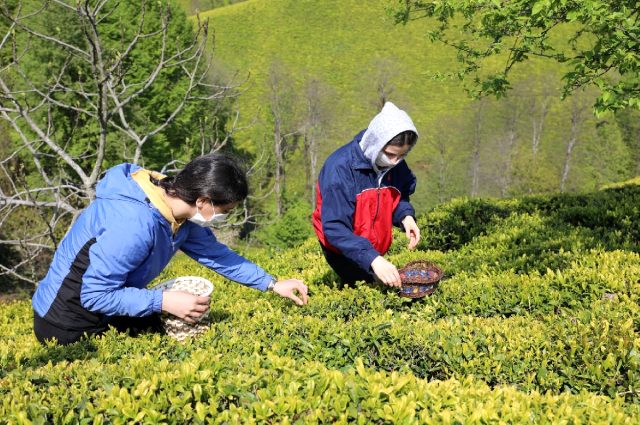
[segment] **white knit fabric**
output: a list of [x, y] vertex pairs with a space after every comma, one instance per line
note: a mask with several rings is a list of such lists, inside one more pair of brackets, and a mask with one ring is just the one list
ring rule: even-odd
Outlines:
[[375, 163], [378, 154], [391, 139], [397, 135], [405, 131], [412, 131], [418, 133], [411, 119], [407, 113], [400, 109], [390, 102], [386, 102], [382, 109], [372, 120], [364, 134], [360, 142], [360, 146], [363, 151], [365, 156], [371, 163], [373, 167], [377, 170]]

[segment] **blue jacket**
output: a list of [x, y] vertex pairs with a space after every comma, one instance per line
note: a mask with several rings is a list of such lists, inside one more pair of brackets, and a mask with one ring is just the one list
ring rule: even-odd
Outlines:
[[400, 227], [403, 219], [407, 216], [415, 216], [415, 212], [409, 201], [409, 196], [415, 191], [416, 179], [406, 163], [402, 161], [385, 173], [378, 172], [372, 164], [372, 160], [384, 144], [371, 154], [372, 158], [366, 157], [360, 143], [366, 131], [362, 131], [349, 143], [341, 147], [328, 157], [319, 174], [316, 196], [316, 208], [313, 214], [313, 223], [315, 231], [322, 245], [351, 259], [363, 270], [370, 270], [370, 264], [378, 256], [386, 253], [391, 243], [392, 233], [392, 224]]
[[234, 252], [218, 241], [211, 230], [187, 221], [182, 224], [174, 236], [170, 224], [146, 197], [144, 192], [130, 175], [141, 167], [131, 164], [122, 164], [111, 168], [97, 186], [96, 199], [82, 212], [57, 249], [47, 275], [40, 283], [33, 297], [32, 305], [38, 315], [54, 325], [71, 330], [89, 330], [103, 326], [111, 315], [145, 316], [162, 311], [162, 291], [144, 289], [161, 272], [179, 249], [202, 264], [230, 279], [263, 291], [267, 288], [272, 277], [261, 268]]

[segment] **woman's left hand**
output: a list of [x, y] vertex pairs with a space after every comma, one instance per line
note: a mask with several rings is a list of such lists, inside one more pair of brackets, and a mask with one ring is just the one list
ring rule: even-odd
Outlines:
[[408, 248], [411, 250], [416, 247], [420, 240], [420, 230], [412, 216], [406, 216], [402, 221], [407, 237], [409, 240]]
[[283, 297], [289, 298], [299, 305], [303, 305], [307, 304], [308, 300], [308, 289], [302, 280], [296, 279], [287, 279], [289, 280], [278, 281], [273, 288], [274, 292]]

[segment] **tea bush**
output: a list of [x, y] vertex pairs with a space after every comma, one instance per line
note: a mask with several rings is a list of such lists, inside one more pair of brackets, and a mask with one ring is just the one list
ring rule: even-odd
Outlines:
[[416, 302], [398, 297], [392, 289], [361, 283], [343, 288], [325, 263], [317, 241], [311, 239], [278, 255], [252, 249], [251, 258], [279, 277], [302, 277], [313, 292], [308, 305], [301, 308], [273, 294], [259, 293], [228, 281], [180, 254], [156, 281], [182, 275], [201, 275], [214, 281], [210, 331], [181, 345], [165, 336], [150, 334], [134, 338], [112, 331], [66, 347], [40, 346], [32, 335], [32, 314], [28, 301], [3, 304], [0, 316], [0, 423], [537, 423], [637, 423], [640, 419], [640, 277], [638, 186], [629, 185], [584, 195], [538, 197], [503, 200], [457, 200], [419, 217], [425, 238], [418, 251], [408, 252], [402, 231], [397, 233], [390, 260], [399, 265], [424, 257], [444, 267], [446, 276], [432, 296]]

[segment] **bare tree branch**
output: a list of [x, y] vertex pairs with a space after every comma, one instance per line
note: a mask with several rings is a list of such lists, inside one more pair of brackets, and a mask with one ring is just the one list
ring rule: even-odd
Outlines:
[[[0, 157], [0, 224], [13, 234], [0, 234], [0, 244], [15, 246], [22, 258], [13, 265], [3, 265], [0, 274], [31, 281], [32, 265], [30, 259], [41, 259], [52, 252], [59, 236], [95, 196], [95, 188], [108, 160], [113, 161], [113, 151], [121, 152], [121, 158], [137, 163], [143, 159], [143, 146], [168, 128], [189, 104], [216, 100], [237, 94], [231, 84], [212, 84], [208, 77], [212, 62], [204, 57], [208, 41], [208, 22], [199, 20], [193, 32], [180, 39], [173, 38], [170, 25], [171, 15], [168, 2], [141, 1], [131, 25], [116, 38], [105, 29], [121, 5], [113, 0], [47, 0], [36, 6], [18, 0], [14, 6], [1, 5], [0, 12], [6, 32], [0, 35], [0, 54], [10, 60], [0, 66], [0, 119], [7, 122], [12, 134], [12, 150]], [[160, 84], [166, 84], [168, 73], [181, 81], [173, 87], [171, 101], [161, 116], [143, 116], [142, 100]], [[38, 60], [39, 53], [51, 50], [54, 64], [41, 74], [34, 73], [32, 64]], [[137, 51], [155, 43], [160, 47], [153, 51], [153, 62], [136, 64]], [[74, 27], [64, 33], [52, 29], [50, 16], [61, 16]], [[214, 141], [216, 150], [228, 144], [237, 124], [237, 114], [231, 128]], [[182, 162], [175, 158], [165, 166], [164, 171]], [[12, 225], [18, 216], [22, 227]]]
[[88, 53], [79, 47], [72, 45], [58, 38], [43, 34], [26, 25], [22, 24], [23, 20], [41, 13], [47, 6], [49, 2], [45, 1], [41, 9], [29, 15], [18, 17], [11, 16], [4, 10], [0, 8], [0, 14], [6, 18], [14, 25], [21, 30], [33, 36], [55, 44], [79, 55], [84, 57], [88, 57]]
[[[24, 120], [32, 131], [42, 140], [72, 168], [78, 175], [86, 186], [88, 182], [88, 177], [79, 165], [74, 161], [70, 155], [66, 152], [45, 133], [36, 122], [29, 112], [23, 108], [22, 104], [13, 97], [9, 88], [0, 76], [0, 89], [5, 97], [17, 108], [19, 114]], [[16, 119], [8, 119], [15, 131], [20, 132]], [[7, 114], [3, 111], [2, 111], [3, 118]]]
[[2, 270], [1, 275], [11, 275], [19, 279], [28, 283], [35, 284], [35, 280], [17, 272], [22, 266], [31, 262], [35, 258], [36, 258], [39, 253], [35, 253], [30, 257], [25, 259], [19, 263], [14, 265], [11, 267], [7, 267], [1, 264], [0, 265], [0, 270]]

